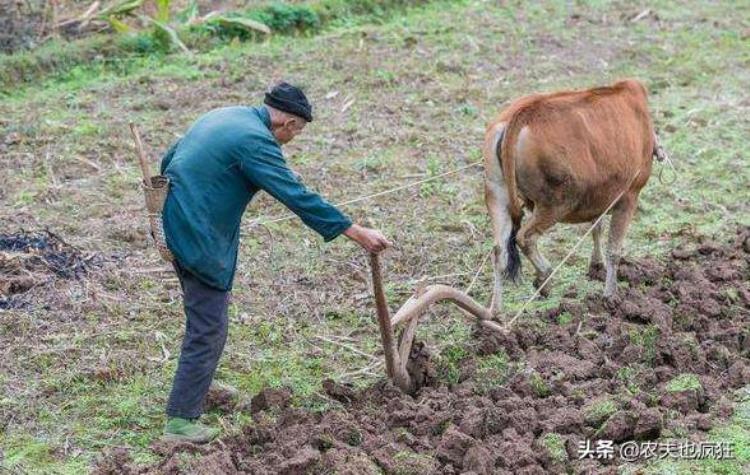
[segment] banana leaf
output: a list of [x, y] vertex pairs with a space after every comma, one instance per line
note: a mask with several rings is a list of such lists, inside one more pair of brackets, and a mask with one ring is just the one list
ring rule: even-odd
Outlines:
[[224, 27], [236, 27], [251, 31], [258, 31], [267, 34], [271, 34], [271, 29], [266, 25], [260, 22], [248, 18], [238, 17], [230, 17], [222, 15], [214, 15], [210, 14], [205, 17], [205, 21], [210, 24], [215, 24]]
[[169, 22], [170, 12], [170, 6], [171, 0], [155, 0], [157, 8], [157, 14], [156, 19], [161, 22], [165, 24]]
[[115, 16], [111, 15], [108, 19], [108, 21], [114, 30], [119, 33], [128, 33], [133, 30], [131, 27], [115, 17]]
[[117, 3], [110, 5], [99, 12], [98, 17], [108, 21], [109, 16], [118, 16], [131, 14], [135, 10], [139, 8], [144, 2], [144, 0], [124, 0]]
[[176, 14], [176, 16], [180, 23], [186, 25], [190, 25], [194, 23], [198, 17], [199, 13], [198, 5], [196, 0], [190, 0], [187, 6], [182, 10]]
[[145, 16], [140, 17], [146, 21], [151, 23], [158, 29], [165, 33], [169, 38], [173, 45], [178, 47], [184, 52], [189, 55], [192, 55], [192, 53], [187, 47], [180, 39], [177, 33], [174, 29], [167, 25], [152, 18]]

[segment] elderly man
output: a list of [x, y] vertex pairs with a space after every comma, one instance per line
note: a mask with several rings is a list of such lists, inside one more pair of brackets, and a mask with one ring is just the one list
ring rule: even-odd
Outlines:
[[359, 226], [317, 194], [307, 189], [287, 166], [280, 146], [289, 142], [313, 119], [311, 106], [301, 89], [282, 82], [266, 94], [263, 107], [236, 106], [216, 109], [200, 117], [180, 140], [171, 147], [162, 160], [161, 172], [170, 179], [170, 187], [163, 214], [166, 242], [175, 257], [175, 268], [182, 286], [186, 328], [179, 361], [167, 407], [168, 418], [164, 432], [164, 439], [202, 443], [213, 439], [220, 431], [197, 422], [226, 340], [228, 323], [227, 308], [236, 266], [241, 216], [257, 191], [266, 191], [300, 217], [304, 223], [329, 241], [342, 234], [355, 241], [369, 252], [379, 252], [391, 244], [379, 231]]

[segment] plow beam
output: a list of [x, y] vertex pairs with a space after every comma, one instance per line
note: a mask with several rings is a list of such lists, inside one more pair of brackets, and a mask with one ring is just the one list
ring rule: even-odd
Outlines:
[[[505, 332], [504, 328], [493, 320], [491, 311], [478, 303], [465, 293], [449, 286], [440, 284], [428, 286], [417, 290], [391, 318], [383, 287], [382, 273], [378, 254], [370, 254], [370, 261], [374, 294], [378, 321], [384, 352], [387, 376], [391, 378], [395, 385], [405, 392], [412, 394], [416, 389], [413, 379], [406, 369], [413, 343], [418, 319], [431, 305], [446, 300], [450, 301], [477, 319], [478, 323], [485, 327], [498, 332]], [[400, 338], [398, 349], [395, 340], [395, 329], [401, 325], [405, 325]]]

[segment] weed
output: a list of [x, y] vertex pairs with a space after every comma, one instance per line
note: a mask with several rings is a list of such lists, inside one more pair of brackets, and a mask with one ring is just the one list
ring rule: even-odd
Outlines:
[[510, 373], [509, 358], [505, 351], [499, 351], [499, 352], [476, 359], [477, 367], [475, 379], [477, 383], [476, 390], [483, 393], [495, 387], [502, 385], [508, 378]]
[[637, 377], [639, 370], [632, 366], [624, 366], [619, 368], [616, 374], [617, 379], [621, 381], [625, 386], [629, 393], [633, 395], [640, 393], [640, 388], [637, 383]]
[[548, 452], [553, 460], [558, 463], [564, 463], [568, 458], [567, 452], [564, 439], [558, 433], [546, 433], [539, 439], [540, 443]]
[[611, 398], [603, 398], [601, 399], [595, 400], [589, 403], [583, 408], [584, 418], [587, 424], [595, 427], [599, 426], [618, 410], [617, 404]]
[[544, 379], [538, 372], [534, 371], [529, 376], [528, 380], [530, 385], [532, 389], [538, 397], [546, 397], [550, 395], [551, 391], [547, 383]]
[[573, 319], [572, 315], [568, 312], [561, 312], [559, 316], [557, 318], [558, 324], [562, 325], [566, 325], [570, 323]]
[[697, 391], [702, 389], [702, 386], [697, 376], [697, 375], [689, 373], [683, 373], [670, 380], [665, 387], [666, 391], [670, 392], [693, 391]]
[[642, 358], [645, 363], [652, 363], [656, 356], [656, 344], [660, 336], [660, 331], [658, 327], [653, 325], [648, 325], [642, 328], [632, 328], [628, 334], [631, 344], [638, 346], [642, 348]]
[[455, 384], [459, 382], [460, 372], [460, 361], [469, 356], [465, 346], [457, 344], [445, 347], [440, 354], [436, 362], [436, 365], [438, 369], [438, 377], [449, 384]]

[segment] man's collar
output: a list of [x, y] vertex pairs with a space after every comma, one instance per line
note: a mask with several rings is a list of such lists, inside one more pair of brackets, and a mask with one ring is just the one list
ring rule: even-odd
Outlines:
[[268, 109], [265, 105], [261, 105], [263, 106], [258, 107], [259, 111], [259, 114], [261, 119], [268, 129], [271, 130], [271, 120], [270, 113]]

